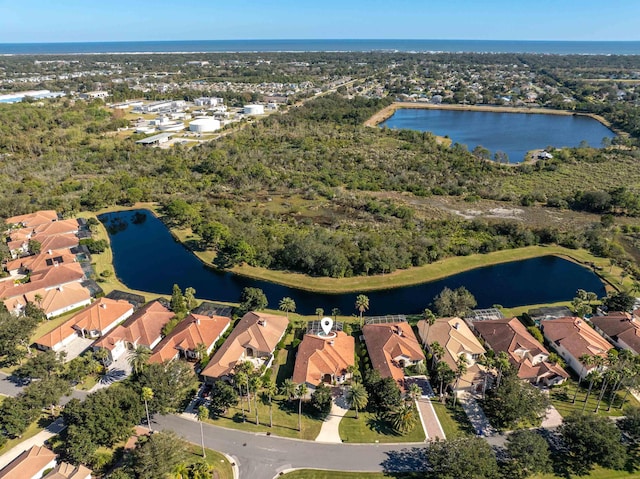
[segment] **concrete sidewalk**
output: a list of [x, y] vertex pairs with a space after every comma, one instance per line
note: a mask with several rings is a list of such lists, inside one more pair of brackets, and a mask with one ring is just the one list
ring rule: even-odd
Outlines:
[[32, 437], [20, 443], [0, 456], [0, 469], [2, 469], [17, 457], [24, 451], [29, 449], [33, 446], [42, 446], [44, 442], [60, 432], [65, 428], [61, 418], [59, 418], [51, 424], [44, 430]]
[[328, 443], [342, 443], [339, 432], [339, 426], [340, 422], [349, 409], [349, 406], [343, 393], [334, 397], [331, 411], [323, 423], [320, 432], [314, 441]]

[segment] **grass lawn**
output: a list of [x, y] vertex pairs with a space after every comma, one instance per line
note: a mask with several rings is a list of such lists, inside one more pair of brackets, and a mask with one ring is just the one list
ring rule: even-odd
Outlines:
[[[230, 463], [222, 453], [209, 449], [205, 449], [206, 457], [205, 459], [208, 464], [213, 467], [219, 479], [233, 479], [233, 471]], [[188, 464], [199, 462], [202, 458], [202, 450], [200, 446], [190, 445], [188, 449], [189, 455], [187, 459]]]
[[[280, 476], [287, 479], [381, 479], [386, 478], [409, 479], [413, 477], [429, 477], [424, 475], [414, 475], [387, 473], [344, 472], [304, 469], [302, 469]], [[580, 477], [583, 479], [631, 479], [637, 477], [637, 473], [629, 473], [625, 471], [616, 471], [607, 469], [597, 468], [589, 475]], [[530, 479], [560, 479], [560, 476], [550, 475], [535, 475]]]
[[464, 437], [469, 437], [474, 435], [474, 430], [461, 406], [458, 403], [454, 409], [438, 401], [432, 401], [432, 404], [445, 434], [446, 439], [454, 439]]
[[378, 419], [377, 415], [369, 412], [360, 412], [357, 421], [355, 418], [355, 410], [350, 410], [342, 419], [339, 426], [339, 431], [341, 439], [345, 442], [354, 443], [370, 443], [423, 442], [426, 437], [418, 418], [415, 428], [410, 432], [404, 435], [399, 434], [389, 427], [386, 421]]
[[302, 418], [302, 430], [298, 432], [298, 404], [296, 400], [290, 404], [284, 397], [280, 396], [274, 399], [273, 410], [273, 427], [269, 428], [269, 406], [258, 401], [258, 409], [260, 425], [255, 425], [255, 411], [252, 399], [252, 411], [248, 414], [246, 400], [243, 401], [245, 410], [246, 422], [242, 422], [242, 410], [240, 404], [230, 408], [224, 416], [211, 418], [209, 422], [219, 426], [251, 432], [269, 432], [278, 436], [310, 440], [314, 440], [320, 432], [322, 421], [307, 415], [303, 411]]
[[[582, 411], [588, 387], [588, 382], [583, 381], [577, 396], [576, 403], [572, 405], [572, 400], [578, 383], [572, 380], [568, 380], [565, 384], [567, 393], [565, 398], [562, 392], [563, 388], [553, 388], [550, 392], [550, 398], [552, 403], [562, 416], [565, 417], [575, 411]], [[614, 402], [614, 406], [611, 411], [607, 411], [609, 394], [608, 392], [602, 400], [598, 414], [604, 416], [621, 416], [625, 413], [619, 407], [627, 391], [618, 391]], [[594, 386], [593, 390], [586, 405], [585, 412], [593, 412], [596, 406], [599, 394], [599, 390]], [[625, 405], [631, 405], [636, 407], [640, 407], [640, 403], [629, 393]]]

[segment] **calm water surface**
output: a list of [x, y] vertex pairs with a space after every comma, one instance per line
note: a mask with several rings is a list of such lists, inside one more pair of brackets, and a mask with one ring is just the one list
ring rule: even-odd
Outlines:
[[[146, 210], [105, 214], [99, 217], [109, 230], [116, 274], [129, 288], [169, 295], [175, 282], [182, 288], [195, 287], [198, 297], [213, 300], [237, 302], [244, 287], [258, 287], [265, 291], [271, 307], [276, 308], [281, 298], [288, 296], [295, 300], [298, 314], [314, 314], [316, 308], [321, 307], [328, 313], [334, 308], [339, 308], [343, 314], [356, 314], [354, 304], [357, 293], [336, 295], [314, 293], [227, 273], [216, 272], [206, 267], [192, 254], [173, 238], [162, 222]], [[576, 264], [556, 257], [549, 256], [476, 269], [436, 281], [419, 285], [366, 293], [370, 300], [370, 315], [420, 313], [445, 286], [452, 288], [465, 286], [474, 294], [480, 308], [499, 304], [508, 307], [529, 304], [548, 303], [574, 298], [577, 288], [595, 292], [600, 296], [605, 295], [604, 286], [594, 273]]]
[[542, 114], [509, 113], [428, 109], [399, 109], [388, 119], [379, 125], [383, 127], [429, 131], [439, 136], [448, 136], [454, 142], [466, 145], [471, 152], [476, 146], [481, 145], [491, 151], [492, 156], [498, 151], [506, 152], [511, 163], [522, 162], [526, 153], [534, 149], [542, 149], [548, 146], [559, 147], [576, 147], [584, 140], [592, 147], [600, 147], [604, 137], [612, 138], [616, 135], [601, 123], [589, 117]]

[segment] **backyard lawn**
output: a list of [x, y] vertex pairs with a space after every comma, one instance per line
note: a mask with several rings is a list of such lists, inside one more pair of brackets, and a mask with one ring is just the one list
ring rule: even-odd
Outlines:
[[355, 411], [350, 409], [340, 422], [339, 429], [340, 437], [344, 442], [355, 443], [371, 443], [424, 442], [425, 438], [425, 434], [419, 419], [412, 431], [404, 435], [399, 434], [389, 427], [387, 422], [378, 418], [376, 414], [368, 412], [359, 412], [359, 419], [355, 419]]

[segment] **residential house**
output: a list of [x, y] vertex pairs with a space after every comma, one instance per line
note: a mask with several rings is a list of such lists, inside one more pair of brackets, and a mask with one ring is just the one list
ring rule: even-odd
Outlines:
[[124, 322], [116, 327], [106, 335], [100, 338], [93, 346], [94, 350], [102, 348], [107, 350], [112, 361], [117, 359], [128, 349], [134, 349], [139, 346], [144, 346], [152, 350], [162, 339], [162, 328], [176, 315], [157, 301], [152, 301], [137, 311]]
[[56, 465], [56, 454], [46, 447], [42, 446], [32, 446], [31, 448], [23, 452], [0, 471], [0, 479], [40, 479], [45, 471], [52, 468]]
[[310, 388], [314, 388], [321, 383], [334, 384], [341, 384], [351, 376], [347, 369], [355, 364], [355, 339], [341, 331], [337, 331], [327, 336], [323, 336], [312, 334], [306, 334], [298, 347], [293, 375], [293, 381], [297, 384], [306, 383]]
[[403, 387], [404, 383], [404, 368], [425, 361], [425, 356], [411, 327], [406, 321], [392, 319], [387, 322], [379, 322], [380, 318], [370, 318], [363, 327], [362, 331], [373, 369], [377, 370], [383, 378], [392, 377]]
[[569, 317], [573, 314], [569, 308], [565, 306], [552, 306], [550, 307], [542, 307], [528, 310], [527, 314], [531, 320], [538, 326], [540, 326], [542, 320], [550, 320], [562, 318]]
[[433, 355], [433, 345], [435, 341], [443, 348], [444, 352], [438, 360], [445, 362], [451, 370], [457, 371], [459, 358], [462, 356], [466, 359], [467, 369], [457, 382], [456, 391], [469, 391], [474, 392], [480, 390], [484, 382], [485, 369], [476, 362], [486, 351], [464, 321], [457, 317], [437, 318], [434, 324], [430, 326], [426, 320], [419, 321], [417, 327], [422, 342]]
[[123, 321], [133, 314], [133, 308], [127, 301], [118, 301], [105, 298], [100, 298], [88, 307], [80, 311], [60, 326], [35, 341], [35, 346], [42, 350], [51, 349], [58, 352], [78, 337], [94, 339], [105, 335]]
[[70, 263], [56, 266], [31, 274], [29, 282], [17, 284], [12, 281], [8, 281], [0, 282], [0, 298], [8, 299], [23, 296], [29, 293], [42, 289], [46, 290], [63, 286], [73, 283], [81, 283], [85, 278], [85, 274], [80, 263]]
[[20, 258], [7, 262], [6, 269], [10, 275], [15, 276], [22, 274], [26, 274], [30, 272], [38, 272], [53, 267], [57, 264], [66, 264], [76, 262], [76, 255], [72, 253], [67, 249], [61, 250], [48, 250], [39, 254]]
[[5, 220], [6, 224], [11, 225], [18, 225], [22, 227], [34, 227], [43, 224], [57, 221], [58, 217], [57, 212], [53, 210], [42, 210], [27, 214], [10, 217]]
[[510, 363], [517, 368], [519, 378], [535, 384], [543, 384], [547, 386], [563, 383], [569, 376], [565, 370], [559, 365], [549, 362], [549, 353], [543, 345], [531, 335], [520, 321], [515, 317], [511, 319], [501, 319], [489, 321], [481, 321], [473, 322], [473, 327], [488, 347], [497, 353], [504, 352], [508, 354]]
[[602, 334], [606, 339], [622, 349], [626, 349], [635, 354], [640, 354], [640, 322], [635, 310], [633, 315], [625, 312], [611, 312], [605, 316], [593, 316], [590, 321], [594, 326], [595, 330]]
[[281, 316], [258, 312], [249, 312], [242, 317], [225, 342], [216, 352], [206, 368], [201, 372], [207, 382], [212, 382], [218, 378], [229, 379], [236, 364], [245, 361], [251, 361], [257, 368], [264, 364], [269, 366], [274, 350], [284, 335], [289, 324], [288, 318]]
[[42, 479], [91, 479], [92, 475], [92, 471], [83, 465], [73, 465], [63, 462], [61, 462]]
[[24, 301], [33, 303], [39, 306], [44, 312], [48, 319], [52, 318], [81, 307], [91, 304], [91, 295], [90, 291], [79, 283], [70, 283], [66, 285], [61, 285], [55, 288], [47, 289], [40, 289], [24, 294]]
[[150, 363], [160, 363], [182, 357], [188, 360], [199, 360], [199, 350], [200, 345], [204, 345], [207, 356], [212, 350], [216, 342], [228, 328], [230, 324], [230, 318], [221, 316], [213, 316], [211, 317], [193, 314], [189, 314], [186, 318], [179, 323], [153, 350], [153, 353], [149, 360]]
[[548, 342], [572, 369], [583, 379], [591, 370], [595, 369], [593, 366], [589, 368], [580, 361], [580, 357], [584, 355], [607, 357], [607, 352], [613, 347], [582, 319], [575, 317], [567, 317], [551, 320], [543, 320], [541, 323], [543, 333]]

